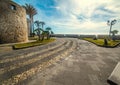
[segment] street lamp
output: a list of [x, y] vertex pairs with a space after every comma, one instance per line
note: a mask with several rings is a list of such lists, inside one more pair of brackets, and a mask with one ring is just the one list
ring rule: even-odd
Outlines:
[[116, 19], [112, 20], [111, 21], [109, 20], [107, 21], [107, 25], [110, 26], [109, 35], [110, 39], [111, 37], [111, 33], [112, 25], [114, 25], [115, 24], [117, 20]]

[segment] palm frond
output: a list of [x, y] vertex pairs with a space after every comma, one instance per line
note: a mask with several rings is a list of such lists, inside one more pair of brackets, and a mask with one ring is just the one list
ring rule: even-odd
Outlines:
[[22, 6], [25, 8], [27, 14], [30, 18], [37, 14], [37, 10], [30, 4], [26, 4]]

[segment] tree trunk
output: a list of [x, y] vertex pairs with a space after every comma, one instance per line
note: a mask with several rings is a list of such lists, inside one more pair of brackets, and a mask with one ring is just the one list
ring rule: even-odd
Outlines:
[[49, 34], [47, 34], [47, 41], [49, 38]]
[[[41, 41], [45, 40], [44, 39], [44, 34], [42, 34], [42, 40]], [[42, 26], [42, 30], [44, 31], [43, 27], [43, 23]]]
[[33, 15], [32, 17], [32, 34], [34, 38], [34, 24]]
[[32, 25], [33, 21], [32, 20], [32, 16], [28, 16], [30, 17], [30, 35], [32, 38]]
[[43, 23], [42, 26], [42, 28], [44, 31], [43, 27]]
[[41, 41], [45, 40], [44, 39], [44, 35], [42, 35], [42, 37]]
[[111, 33], [112, 25], [110, 25], [110, 29], [109, 34], [110, 40], [111, 38]]
[[39, 39], [38, 39], [40, 42], [40, 34], [38, 35]]
[[40, 28], [38, 28], [39, 36], [39, 40], [40, 42], [41, 38]]

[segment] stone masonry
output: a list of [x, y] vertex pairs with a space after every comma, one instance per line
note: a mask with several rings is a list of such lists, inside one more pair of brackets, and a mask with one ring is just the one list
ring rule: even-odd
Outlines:
[[25, 9], [12, 1], [8, 0], [0, 0], [0, 43], [13, 43], [20, 42], [24, 42], [28, 41], [27, 22], [26, 17], [26, 13]]

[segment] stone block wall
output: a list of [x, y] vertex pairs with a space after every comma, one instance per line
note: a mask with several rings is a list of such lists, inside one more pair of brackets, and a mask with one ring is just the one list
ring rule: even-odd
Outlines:
[[27, 42], [28, 40], [27, 23], [26, 16], [26, 12], [24, 8], [15, 3], [11, 1], [4, 0], [0, 0], [0, 43], [10, 43], [23, 42]]

